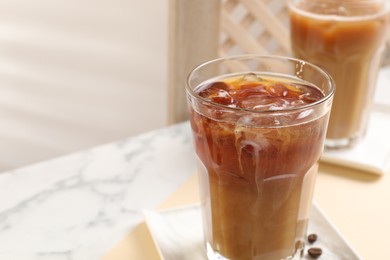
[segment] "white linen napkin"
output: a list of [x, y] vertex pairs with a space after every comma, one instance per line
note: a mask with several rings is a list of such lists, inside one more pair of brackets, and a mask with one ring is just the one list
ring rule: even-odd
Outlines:
[[[159, 212], [148, 210], [144, 210], [145, 220], [154, 241], [162, 259], [171, 260], [202, 260], [206, 259], [203, 238], [201, 214], [199, 205], [190, 205], [188, 206], [165, 210]], [[362, 259], [348, 243], [337, 230], [315, 203], [311, 209], [308, 234], [314, 233], [318, 235], [317, 241], [311, 245], [308, 242], [302, 259], [313, 259], [308, 255], [307, 250], [312, 247], [320, 247], [322, 250], [321, 260], [341, 260], [345, 259], [354, 260]]]

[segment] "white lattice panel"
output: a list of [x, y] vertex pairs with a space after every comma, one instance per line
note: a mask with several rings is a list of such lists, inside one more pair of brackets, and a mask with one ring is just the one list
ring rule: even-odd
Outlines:
[[285, 0], [223, 0], [221, 8], [221, 35], [220, 56], [248, 53], [285, 55], [288, 54], [290, 49], [288, 25], [288, 14], [287, 5]]

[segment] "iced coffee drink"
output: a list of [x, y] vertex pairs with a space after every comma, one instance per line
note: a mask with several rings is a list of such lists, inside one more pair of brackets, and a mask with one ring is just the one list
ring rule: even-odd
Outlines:
[[[195, 69], [189, 77], [188, 96], [190, 108], [190, 119], [198, 162], [205, 241], [209, 259], [273, 259], [298, 259], [303, 248], [318, 161], [322, 153], [331, 102], [334, 89], [330, 77], [323, 71], [304, 62], [273, 57], [244, 57], [246, 56], [213, 61]], [[254, 70], [245, 69], [246, 63], [253, 65]], [[307, 81], [306, 77], [317, 82]]]
[[292, 51], [295, 57], [306, 60], [321, 67], [329, 72], [335, 80], [337, 91], [334, 100], [327, 135], [326, 146], [330, 148], [338, 148], [351, 146], [364, 136], [378, 73], [381, 61], [381, 57], [385, 44], [388, 21], [387, 2], [375, 0], [370, 1], [354, 0], [297, 0], [290, 3], [290, 18]]

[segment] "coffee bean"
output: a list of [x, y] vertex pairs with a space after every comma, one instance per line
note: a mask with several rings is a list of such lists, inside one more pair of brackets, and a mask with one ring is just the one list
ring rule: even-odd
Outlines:
[[314, 243], [317, 239], [317, 235], [315, 234], [311, 234], [308, 236], [308, 240], [310, 243]]
[[321, 256], [322, 253], [322, 249], [321, 248], [313, 247], [314, 248], [310, 248], [308, 251], [308, 253], [311, 257], [316, 259]]

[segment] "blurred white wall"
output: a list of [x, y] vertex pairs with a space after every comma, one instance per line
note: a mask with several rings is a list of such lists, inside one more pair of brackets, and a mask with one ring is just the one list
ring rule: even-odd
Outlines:
[[134, 0], [0, 0], [0, 171], [14, 168], [119, 139], [166, 125], [167, 37], [167, 1]]

